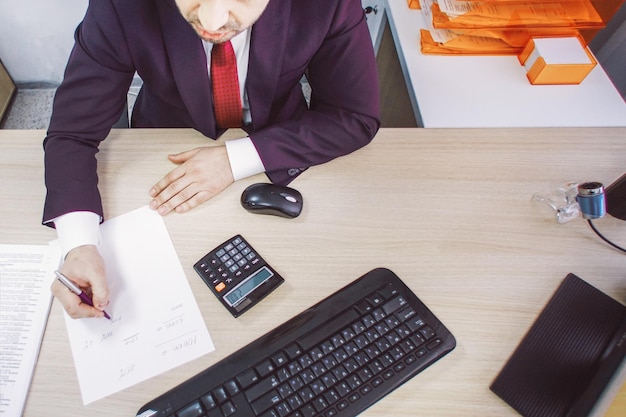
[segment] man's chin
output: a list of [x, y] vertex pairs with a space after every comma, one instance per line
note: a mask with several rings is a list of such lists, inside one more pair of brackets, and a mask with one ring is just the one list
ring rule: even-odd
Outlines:
[[226, 42], [230, 40], [240, 32], [234, 30], [222, 32], [209, 32], [195, 27], [196, 32], [201, 39], [207, 42], [212, 43], [221, 43]]

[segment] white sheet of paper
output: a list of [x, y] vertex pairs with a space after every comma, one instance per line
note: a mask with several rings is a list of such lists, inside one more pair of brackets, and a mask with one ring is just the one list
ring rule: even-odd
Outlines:
[[105, 309], [112, 319], [83, 319], [75, 320], [66, 315], [66, 323], [83, 400], [85, 405], [206, 354], [215, 349], [162, 218], [146, 206], [105, 222], [101, 226], [102, 243], [100, 250], [105, 260], [107, 277], [110, 293], [110, 305]]
[[0, 416], [21, 416], [23, 411], [37, 359], [52, 300], [49, 288], [50, 278], [57, 267], [61, 256], [59, 247], [54, 245], [17, 245], [1, 244], [0, 249]]

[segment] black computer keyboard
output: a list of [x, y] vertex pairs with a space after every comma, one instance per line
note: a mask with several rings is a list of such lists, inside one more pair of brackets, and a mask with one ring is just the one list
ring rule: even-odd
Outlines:
[[332, 295], [217, 363], [143, 406], [137, 413], [138, 417], [215, 417], [219, 416], [300, 417], [332, 417], [355, 416], [370, 406], [452, 350], [457, 345], [452, 334], [399, 278], [391, 270], [381, 268], [373, 270]]

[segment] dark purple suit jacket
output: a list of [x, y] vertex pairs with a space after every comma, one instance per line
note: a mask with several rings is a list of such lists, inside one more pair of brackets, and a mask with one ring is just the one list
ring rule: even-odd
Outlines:
[[[44, 222], [71, 211], [91, 211], [103, 215], [101, 200], [97, 187], [96, 154], [100, 141], [106, 138], [126, 103], [126, 95], [136, 70], [144, 84], [133, 109], [132, 127], [192, 127], [212, 139], [224, 132], [217, 129], [212, 110], [212, 96], [205, 53], [200, 39], [180, 14], [173, 0], [92, 0], [75, 36], [76, 42], [68, 63], [63, 81], [57, 91], [47, 137], [44, 141], [47, 195], [44, 211]], [[374, 54], [360, 0], [270, 0], [266, 9], [252, 28], [248, 75], [246, 86], [253, 123], [246, 128], [272, 181], [286, 184], [303, 169], [349, 153], [369, 143], [379, 127], [378, 85]], [[310, 110], [306, 105], [299, 82], [305, 73], [313, 90]]]

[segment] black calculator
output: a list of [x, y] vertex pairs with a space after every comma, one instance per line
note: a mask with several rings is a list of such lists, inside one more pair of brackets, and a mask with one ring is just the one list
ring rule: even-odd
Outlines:
[[194, 266], [195, 270], [220, 301], [234, 317], [238, 317], [257, 303], [285, 281], [272, 267], [271, 268], [250, 244], [240, 235], [236, 235], [211, 251], [199, 260]]

